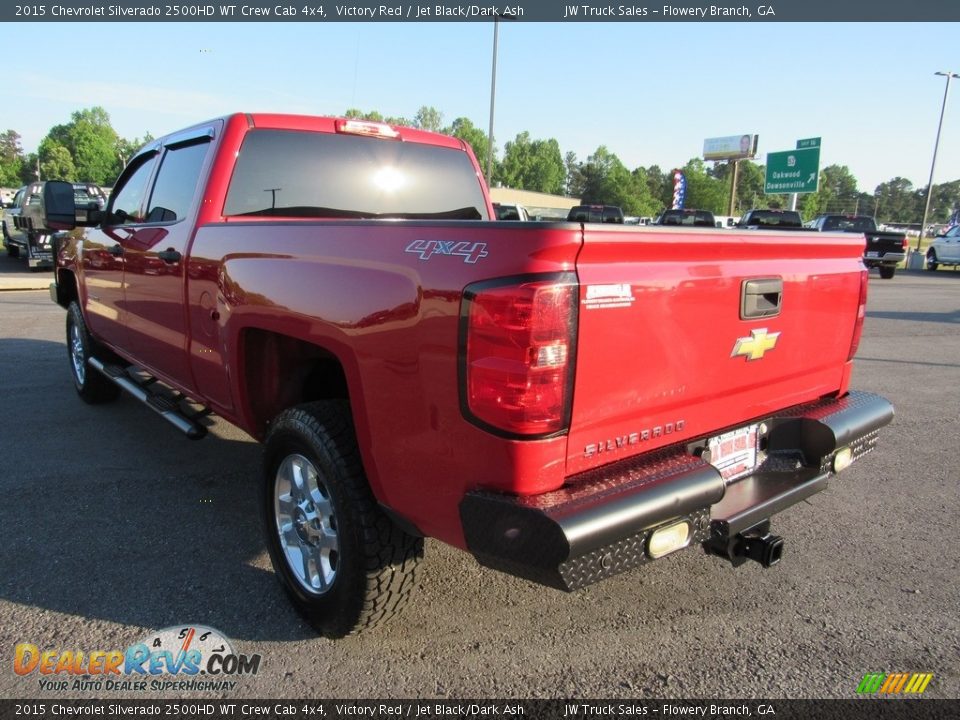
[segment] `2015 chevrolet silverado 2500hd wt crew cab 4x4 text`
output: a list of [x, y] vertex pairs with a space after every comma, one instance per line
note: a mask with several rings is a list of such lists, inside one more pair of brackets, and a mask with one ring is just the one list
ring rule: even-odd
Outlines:
[[202, 436], [211, 411], [265, 442], [261, 503], [267, 544], [277, 576], [298, 608], [321, 632], [334, 637], [372, 625], [396, 611], [413, 588], [412, 572], [428, 535], [465, 550], [486, 566], [568, 591], [695, 544], [736, 564], [752, 558], [767, 566], [778, 562], [784, 542], [769, 531], [771, 516], [823, 489], [830, 477], [872, 450], [893, 409], [880, 397], [848, 390], [864, 316], [867, 286], [860, 238], [844, 234], [764, 233], [560, 222], [496, 223], [480, 170], [465, 142], [421, 131], [343, 119], [236, 114], [153, 141], [134, 157], [118, 180], [105, 211], [77, 215], [70, 185], [48, 183], [45, 206], [50, 228], [77, 228], [58, 249], [54, 299], [66, 309], [68, 363], [79, 396], [92, 403], [110, 400], [123, 387], [193, 437]]
[[808, 223], [807, 227], [822, 231], [846, 232], [862, 234], [865, 238], [864, 265], [869, 268], [878, 267], [881, 278], [892, 279], [895, 275], [897, 265], [906, 258], [907, 237], [904, 233], [879, 230], [873, 217], [861, 215], [821, 214]]

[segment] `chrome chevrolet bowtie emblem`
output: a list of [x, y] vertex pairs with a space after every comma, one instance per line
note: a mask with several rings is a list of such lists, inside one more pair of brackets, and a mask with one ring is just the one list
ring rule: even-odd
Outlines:
[[750, 361], [761, 359], [768, 350], [774, 350], [781, 332], [772, 333], [768, 333], [767, 328], [752, 330], [750, 336], [737, 339], [731, 357], [745, 356]]

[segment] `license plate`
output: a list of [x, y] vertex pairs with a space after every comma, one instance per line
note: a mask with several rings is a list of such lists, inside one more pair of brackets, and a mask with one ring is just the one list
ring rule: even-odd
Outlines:
[[758, 425], [751, 425], [708, 439], [708, 448], [710, 452], [710, 463], [718, 469], [724, 480], [728, 482], [751, 472], [757, 467], [759, 456], [757, 445]]
[[880, 253], [876, 251], [870, 251], [866, 252], [866, 257], [871, 258], [878, 258], [880, 257]]

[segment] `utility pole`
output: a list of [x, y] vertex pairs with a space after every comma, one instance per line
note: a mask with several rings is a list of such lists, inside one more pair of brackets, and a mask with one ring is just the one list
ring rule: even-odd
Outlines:
[[735, 215], [736, 199], [736, 189], [738, 178], [739, 159], [734, 159], [730, 161], [732, 163], [731, 178], [731, 190], [727, 215], [732, 217]]
[[488, 144], [488, 151], [486, 167], [487, 182], [488, 187], [492, 187], [492, 167], [493, 145], [494, 120], [495, 98], [498, 46], [499, 14], [494, 14], [494, 32], [492, 62], [490, 108]]
[[939, 122], [934, 148], [933, 156], [928, 184], [926, 201], [916, 248], [919, 252], [921, 243], [926, 227], [932, 196], [932, 188], [938, 150], [944, 119], [946, 106], [950, 88], [950, 83], [952, 78], [960, 78], [960, 75], [949, 71], [943, 72], [939, 71], [934, 74], [946, 77], [946, 83]]

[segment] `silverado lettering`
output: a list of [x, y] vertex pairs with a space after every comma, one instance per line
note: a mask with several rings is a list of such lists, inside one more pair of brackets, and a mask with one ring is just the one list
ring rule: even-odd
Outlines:
[[684, 430], [685, 421], [679, 419], [678, 421], [631, 433], [595, 443], [588, 444], [585, 448], [584, 455], [589, 458], [596, 454], [621, 449], [667, 435]]
[[[46, 181], [32, 228], [38, 233], [72, 230], [55, 238], [53, 299], [65, 309], [69, 372], [81, 399], [104, 404], [126, 390], [190, 438], [203, 438], [214, 413], [265, 443], [259, 502], [267, 547], [277, 577], [300, 612], [323, 634], [336, 638], [372, 626], [396, 613], [408, 598], [427, 535], [464, 550], [486, 566], [567, 591], [694, 545], [737, 565], [751, 559], [769, 567], [780, 560], [784, 541], [769, 531], [772, 516], [825, 488], [829, 479], [872, 450], [894, 411], [887, 400], [848, 388], [866, 308], [867, 274], [861, 263], [863, 236], [836, 233], [810, 243], [799, 232], [698, 232], [662, 226], [624, 228], [619, 208], [589, 205], [568, 222], [497, 222], [476, 160], [466, 142], [425, 131], [359, 120], [236, 113], [152, 141], [135, 154], [117, 180], [106, 208], [83, 201], [70, 183]], [[735, 343], [756, 338], [756, 361], [731, 353]]]

